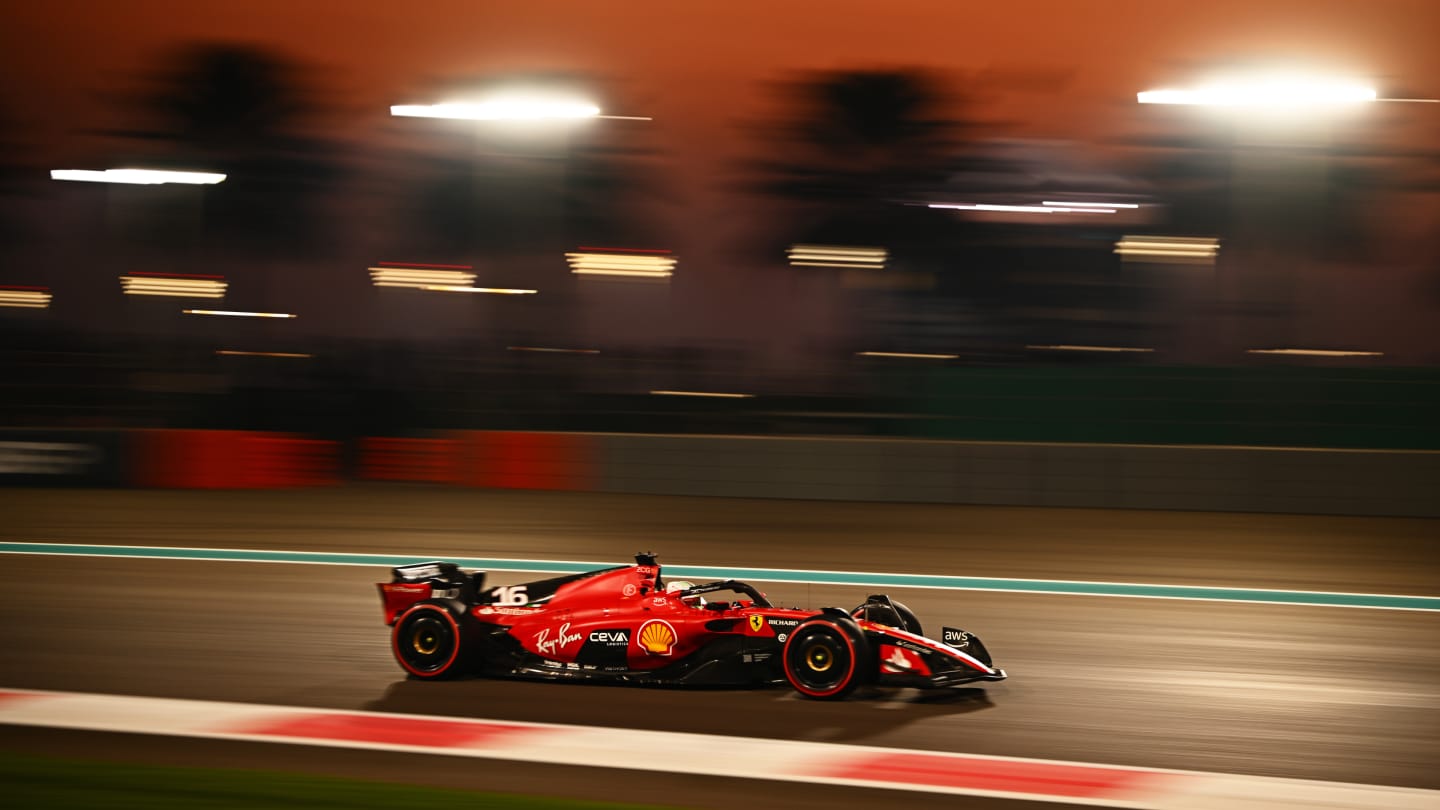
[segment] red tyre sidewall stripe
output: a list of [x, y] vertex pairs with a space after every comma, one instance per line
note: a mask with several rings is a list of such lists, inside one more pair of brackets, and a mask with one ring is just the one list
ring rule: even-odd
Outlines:
[[[397, 660], [405, 670], [419, 677], [431, 677], [447, 671], [454, 663], [459, 653], [461, 645], [461, 637], [458, 623], [448, 610], [434, 605], [420, 605], [406, 612], [395, 624], [395, 629], [392, 633], [392, 652]], [[399, 635], [407, 619], [413, 614], [423, 610], [432, 611], [440, 613], [450, 625], [453, 633], [454, 641], [451, 654], [442, 666], [436, 669], [428, 671], [413, 669], [399, 652]]]
[[[782, 651], [782, 661], [787, 679], [792, 687], [803, 694], [813, 697], [827, 697], [842, 691], [856, 676], [859, 664], [854, 643], [844, 628], [833, 622], [823, 621], [807, 622], [796, 628], [796, 632], [792, 632]], [[800, 630], [811, 624], [826, 626], [836, 631], [849, 649], [850, 669], [848, 676], [831, 689], [820, 691], [809, 689], [798, 683], [791, 673], [788, 661], [788, 652]]]

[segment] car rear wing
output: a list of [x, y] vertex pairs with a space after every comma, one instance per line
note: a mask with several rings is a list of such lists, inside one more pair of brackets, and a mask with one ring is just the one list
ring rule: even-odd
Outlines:
[[387, 626], [393, 623], [398, 615], [415, 603], [429, 599], [456, 599], [468, 605], [476, 601], [476, 595], [483, 586], [485, 579], [485, 572], [466, 573], [453, 563], [434, 561], [394, 567], [391, 571], [392, 579], [390, 583], [377, 583]]

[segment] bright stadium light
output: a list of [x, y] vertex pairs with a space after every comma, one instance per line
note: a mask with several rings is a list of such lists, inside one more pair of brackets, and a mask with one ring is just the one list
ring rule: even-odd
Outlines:
[[666, 279], [672, 275], [678, 259], [667, 250], [647, 250], [590, 248], [582, 247], [578, 251], [566, 253], [565, 257], [574, 275], [614, 276], [640, 278]]
[[1042, 206], [1061, 207], [1076, 209], [1094, 208], [1099, 209], [1137, 209], [1141, 207], [1139, 204], [1129, 203], [1095, 202], [1067, 201], [1043, 201]]
[[1137, 92], [1137, 101], [1142, 104], [1183, 105], [1230, 107], [1318, 107], [1351, 105], [1377, 101], [1377, 93], [1372, 87], [1355, 80], [1283, 74], [1217, 79], [1192, 88], [1167, 88]]
[[925, 359], [938, 359], [943, 360], [958, 359], [959, 355], [955, 354], [929, 353], [903, 352], [877, 351], [862, 351], [856, 353], [856, 356], [882, 358]]
[[1143, 261], [1159, 263], [1213, 264], [1220, 249], [1219, 239], [1212, 237], [1190, 237], [1147, 235], [1127, 235], [1115, 243], [1114, 253], [1120, 255], [1123, 261]]
[[454, 99], [434, 104], [399, 104], [390, 106], [391, 116], [480, 121], [570, 121], [596, 118], [644, 121], [654, 120], [647, 116], [604, 115], [599, 106], [590, 100], [555, 92], [528, 92], [524, 90], [511, 89], [500, 93], [477, 99]]
[[294, 319], [298, 315], [290, 313], [247, 311], [214, 310], [206, 309], [183, 309], [183, 314], [214, 316], [243, 317], [285, 319]]
[[591, 103], [577, 100], [564, 100], [516, 97], [479, 102], [453, 102], [428, 105], [391, 105], [391, 115], [399, 117], [414, 117], [485, 121], [506, 120], [558, 120], [592, 118], [600, 115], [600, 108]]
[[374, 287], [399, 287], [421, 289], [459, 287], [468, 288], [477, 276], [468, 265], [438, 265], [383, 262], [376, 266], [368, 268]]
[[1135, 208], [1139, 206], [1132, 205], [1124, 206], [1088, 203], [1072, 204], [1062, 204], [1051, 201], [1041, 205], [1009, 204], [938, 203], [928, 204], [928, 208], [937, 209], [967, 210], [985, 212], [1051, 214], [1060, 213], [1099, 214], [1114, 214], [1119, 207]]
[[41, 309], [48, 308], [53, 297], [48, 287], [22, 286], [0, 286], [0, 307], [13, 308], [34, 308]]
[[442, 284], [421, 286], [420, 289], [430, 291], [509, 295], [530, 295], [537, 294], [539, 290], [531, 289], [474, 287], [461, 285]]
[[1373, 351], [1324, 350], [1320, 349], [1279, 348], [1271, 349], [1248, 349], [1245, 353], [1252, 354], [1330, 357], [1378, 357], [1385, 356], [1383, 352]]
[[123, 292], [127, 295], [200, 298], [223, 298], [228, 285], [223, 276], [135, 272], [120, 276]]
[[792, 266], [803, 267], [822, 267], [883, 270], [888, 258], [888, 250], [882, 247], [867, 247], [832, 245], [796, 244], [787, 250], [788, 263]]
[[226, 179], [226, 174], [214, 173], [126, 168], [128, 169], [88, 170], [51, 170], [51, 177], [56, 180], [144, 185], [173, 184], [203, 185], [218, 184]]

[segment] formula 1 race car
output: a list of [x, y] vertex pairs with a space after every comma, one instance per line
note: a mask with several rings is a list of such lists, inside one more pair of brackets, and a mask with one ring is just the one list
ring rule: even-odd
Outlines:
[[[464, 572], [454, 563], [430, 562], [393, 568], [391, 583], [378, 583], [395, 658], [408, 674], [419, 679], [441, 679], [464, 673], [559, 680], [567, 679], [652, 684], [747, 685], [785, 681], [809, 699], [839, 699], [862, 684], [931, 688], [1006, 678], [977, 636], [955, 628], [943, 627], [942, 642], [925, 637], [917, 617], [903, 604], [876, 594], [851, 611], [828, 607], [820, 611], [775, 607], [751, 584], [730, 580], [698, 584], [664, 580], [654, 553], [640, 553], [635, 564], [486, 589], [484, 572]], [[734, 601], [713, 601], [719, 592], [744, 597]]]

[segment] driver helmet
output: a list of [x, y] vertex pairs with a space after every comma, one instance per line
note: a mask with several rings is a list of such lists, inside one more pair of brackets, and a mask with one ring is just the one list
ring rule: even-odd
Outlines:
[[[666, 594], [675, 594], [694, 587], [694, 583], [683, 580], [670, 580], [666, 586]], [[699, 595], [679, 597], [681, 602], [692, 607], [702, 607], [706, 604], [704, 599]]]

